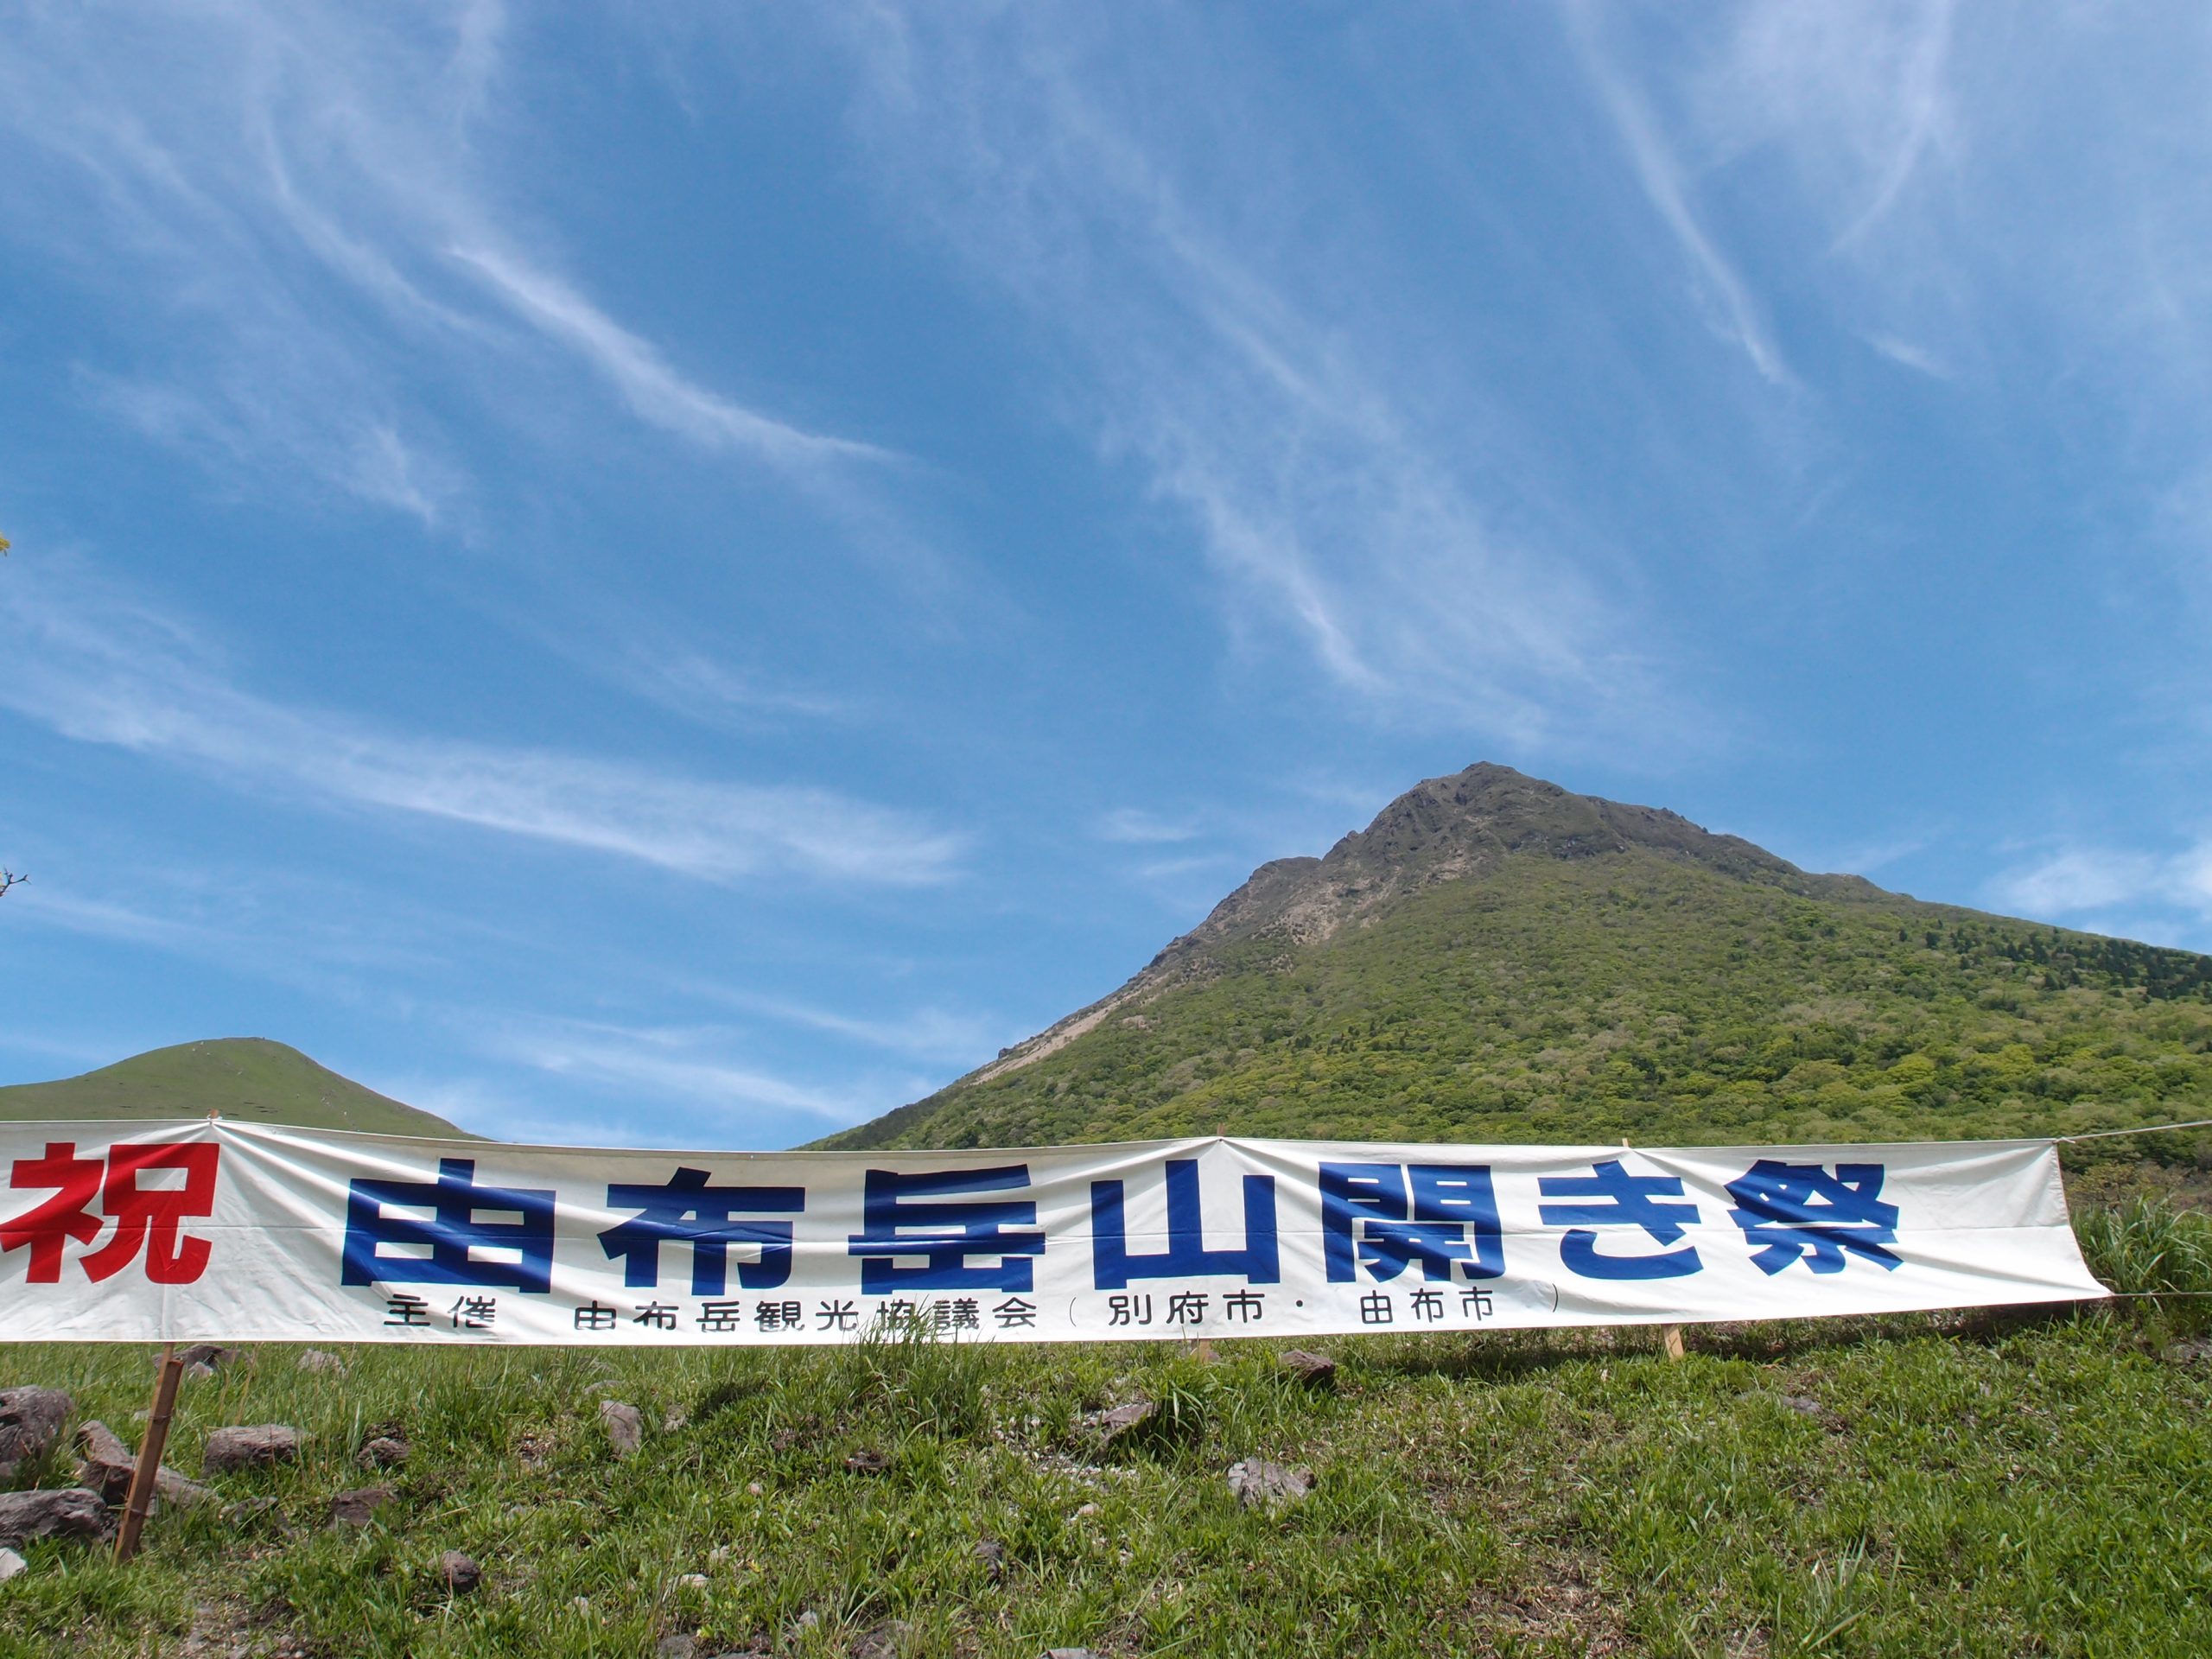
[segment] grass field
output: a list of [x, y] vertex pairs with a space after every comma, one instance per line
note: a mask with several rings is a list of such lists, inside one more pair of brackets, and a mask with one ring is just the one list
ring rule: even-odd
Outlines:
[[0, 1087], [0, 1122], [84, 1118], [158, 1120], [201, 1117], [213, 1111], [240, 1121], [392, 1135], [446, 1137], [464, 1133], [441, 1117], [391, 1099], [325, 1068], [292, 1047], [264, 1039], [245, 1038], [192, 1042], [155, 1050], [72, 1078]]
[[[344, 1376], [303, 1372], [283, 1347], [186, 1387], [170, 1463], [195, 1474], [202, 1436], [220, 1424], [289, 1421], [313, 1436], [296, 1467], [216, 1478], [224, 1503], [268, 1496], [296, 1530], [205, 1508], [156, 1516], [139, 1561], [120, 1571], [82, 1545], [31, 1546], [31, 1570], [0, 1588], [0, 1654], [649, 1655], [668, 1636], [696, 1635], [699, 1652], [864, 1653], [895, 1618], [903, 1653], [1023, 1656], [1080, 1644], [1106, 1654], [2199, 1655], [2212, 1650], [2212, 1363], [2194, 1343], [2210, 1302], [2181, 1299], [2074, 1313], [1815, 1322], [1695, 1330], [1684, 1363], [1661, 1358], [1648, 1332], [1343, 1341], [1335, 1387], [1314, 1390], [1282, 1371], [1269, 1344], [1228, 1344], [1212, 1363], [1172, 1346], [994, 1350], [895, 1341], [811, 1352], [346, 1350]], [[2127, 1287], [2212, 1290], [2212, 1221], [2153, 1205], [2085, 1217], [2083, 1238], [2101, 1274]], [[133, 1434], [152, 1372], [146, 1349], [0, 1347], [0, 1380], [68, 1388], [81, 1409]], [[1249, 1454], [1312, 1468], [1313, 1494], [1276, 1514], [1239, 1510], [1224, 1471]], [[344, 1532], [322, 1524], [332, 1493], [383, 1480], [399, 1495], [378, 1524]], [[1141, 1397], [1158, 1402], [1158, 1433], [1103, 1449], [1088, 1411]], [[608, 1396], [638, 1405], [649, 1429], [637, 1456], [613, 1456], [598, 1412]], [[359, 1467], [358, 1447], [397, 1427], [413, 1451], [396, 1476]], [[449, 1596], [437, 1567], [448, 1548], [474, 1555], [486, 1576], [474, 1594]], [[976, 1552], [987, 1538], [1004, 1546], [1002, 1579]], [[888, 1459], [880, 1473], [848, 1469], [861, 1451]], [[67, 1460], [54, 1459], [39, 1484], [68, 1484]]]

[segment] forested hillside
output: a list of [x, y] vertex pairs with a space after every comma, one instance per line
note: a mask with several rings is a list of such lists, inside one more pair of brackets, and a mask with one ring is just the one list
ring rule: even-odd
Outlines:
[[[1422, 784], [1322, 859], [1272, 863], [1121, 990], [938, 1094], [838, 1138], [835, 1145], [1014, 1145], [1208, 1133], [1465, 1141], [1800, 1141], [2039, 1135], [2212, 1116], [2212, 959], [1917, 901], [1849, 878], [1810, 876], [1741, 841], [1707, 835], [1675, 816], [1578, 797], [1497, 766]], [[2147, 1149], [2170, 1162], [2192, 1164], [2212, 1138], [2158, 1137]]]

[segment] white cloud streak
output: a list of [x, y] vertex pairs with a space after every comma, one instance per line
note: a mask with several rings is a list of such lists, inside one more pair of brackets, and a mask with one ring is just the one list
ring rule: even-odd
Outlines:
[[194, 766], [262, 796], [274, 791], [323, 803], [447, 821], [626, 859], [716, 883], [778, 875], [860, 886], [914, 886], [944, 881], [955, 873], [963, 842], [909, 814], [818, 787], [712, 781], [569, 752], [395, 734], [334, 714], [286, 707], [238, 688], [177, 625], [120, 599], [95, 608], [41, 601], [31, 582], [16, 582], [0, 609], [0, 627], [10, 639], [10, 671], [0, 679], [0, 703], [79, 741], [109, 745]]
[[924, 1007], [887, 1019], [862, 1017], [797, 1001], [720, 986], [693, 984], [686, 988], [701, 998], [783, 1025], [847, 1038], [874, 1049], [920, 1061], [969, 1067], [985, 1060], [1008, 1034], [997, 1023], [935, 1007]]
[[1368, 296], [1357, 248], [1307, 239], [1294, 266], [1278, 257], [1290, 223], [1309, 232], [1320, 217], [1295, 198], [1298, 168], [1277, 106], [1224, 71], [1189, 107], [1219, 111], [1198, 143], [1156, 143], [1141, 118], [1186, 102], [1167, 67], [1183, 62], [1190, 21], [1145, 11], [1147, 33], [1098, 45], [1122, 16], [1020, 9], [977, 15], [881, 9], [845, 16], [859, 77], [855, 120], [887, 192], [983, 285], [1013, 296], [1060, 345], [1070, 371], [1061, 409], [1116, 461], [1133, 463], [1153, 497], [1192, 528], [1240, 645], [1288, 640], [1319, 671], [1322, 689], [1370, 713], [1472, 726], [1518, 746], [1574, 743], [1597, 732], [1685, 730], [1620, 613], [1558, 545], [1534, 545], [1484, 493], [1492, 458], [1389, 369], [1407, 351], [1388, 296]]
[[1987, 891], [1993, 902], [2012, 912], [2039, 918], [2073, 918], [2095, 931], [2115, 931], [2120, 925], [2107, 920], [2120, 914], [2146, 918], [2154, 929], [2189, 931], [2203, 943], [2204, 930], [2212, 929], [2212, 837], [2205, 837], [2178, 852], [2163, 854], [2106, 846], [2068, 845], [2012, 866], [1993, 880]]
[[1121, 808], [1109, 813], [1097, 823], [1095, 832], [1099, 839], [1113, 843], [1134, 845], [1165, 845], [1188, 842], [1198, 838], [1202, 832], [1196, 823], [1185, 820], [1164, 818], [1139, 808]]
[[1746, 283], [1704, 226], [1692, 206], [1684, 166], [1632, 80], [1618, 67], [1588, 0], [1572, 0], [1567, 10], [1573, 43], [1601, 103], [1618, 131], [1646, 198], [1683, 251], [1719, 309], [1721, 331], [1734, 340], [1762, 377], [1779, 387], [1796, 383]]
[[454, 249], [454, 257], [480, 274], [493, 290], [549, 337], [569, 346], [614, 385], [635, 416], [704, 448], [752, 452], [790, 470], [842, 459], [886, 460], [887, 453], [869, 445], [807, 433], [744, 407], [689, 381], [672, 369], [658, 349], [616, 322], [557, 277], [486, 247]]
[[[811, 1123], [808, 1133], [827, 1133], [867, 1118], [928, 1091], [925, 1079], [902, 1076], [831, 1085], [782, 1076], [731, 1052], [732, 1034], [712, 1027], [644, 1027], [581, 1020], [524, 1020], [493, 1027], [477, 1041], [487, 1056], [683, 1109], [691, 1123], [722, 1126], [764, 1113], [788, 1136], [793, 1116]], [[593, 1124], [594, 1134], [638, 1140], [639, 1126], [651, 1122], [643, 1140], [667, 1145], [671, 1135], [664, 1113], [617, 1109]]]
[[1704, 72], [1689, 77], [1688, 88], [1705, 142], [1717, 156], [1732, 158], [1779, 138], [1791, 143], [1806, 171], [1807, 196], [1828, 219], [1829, 251], [1850, 250], [1889, 219], [1933, 161], [1948, 160], [1959, 145], [1950, 73], [1955, 33], [1955, 0], [1888, 0], [1844, 7], [1804, 6], [1784, 0], [1751, 0], [1728, 13]]
[[501, 82], [504, 10], [486, 0], [444, 14], [244, 2], [172, 15], [41, 7], [13, 16], [0, 73], [0, 189], [16, 234], [44, 234], [46, 251], [128, 292], [159, 320], [128, 372], [101, 366], [91, 378], [107, 404], [141, 429], [245, 478], [277, 456], [350, 496], [437, 524], [467, 482], [423, 392], [442, 376], [523, 428], [537, 424], [530, 390], [518, 388], [516, 355], [532, 337], [605, 381], [638, 419], [708, 454], [741, 456], [807, 484], [827, 466], [885, 458], [873, 447], [802, 430], [687, 378], [662, 350], [591, 301], [501, 206], [477, 151]]

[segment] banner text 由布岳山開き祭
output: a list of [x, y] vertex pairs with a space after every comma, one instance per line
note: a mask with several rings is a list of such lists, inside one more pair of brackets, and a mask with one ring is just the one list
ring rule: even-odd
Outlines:
[[2071, 1233], [2055, 1147], [2048, 1141], [1671, 1150], [1276, 1141], [1230, 1138], [1027, 1150], [728, 1154], [561, 1148], [386, 1137], [196, 1120], [175, 1123], [60, 1122], [0, 1125], [0, 1326], [10, 1340], [308, 1340], [643, 1345], [834, 1344], [888, 1330], [984, 1342], [1262, 1337], [1755, 1319], [2069, 1300], [2103, 1295]]

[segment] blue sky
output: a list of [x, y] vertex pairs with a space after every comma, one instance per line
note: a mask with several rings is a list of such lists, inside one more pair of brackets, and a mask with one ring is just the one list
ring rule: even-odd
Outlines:
[[1121, 982], [1267, 857], [1320, 850], [1414, 780], [1491, 758], [1587, 791], [1669, 806], [1796, 859], [1931, 898], [2212, 950], [2212, 17], [2196, 6], [1057, 6], [331, 7], [302, 3], [130, 8], [7, 3], [0, 41], [0, 861], [32, 877], [0, 902], [0, 1082], [51, 1077], [204, 1035], [264, 1034], [489, 1134], [638, 1143], [791, 1144], [912, 1099]]

